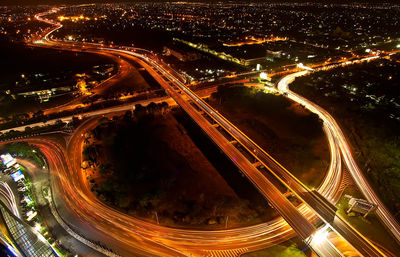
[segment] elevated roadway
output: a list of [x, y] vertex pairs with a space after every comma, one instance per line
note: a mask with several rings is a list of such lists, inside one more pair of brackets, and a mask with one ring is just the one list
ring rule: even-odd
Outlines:
[[[348, 143], [341, 129], [333, 117], [325, 110], [319, 106], [303, 97], [295, 93], [289, 89], [289, 84], [293, 82], [296, 77], [303, 76], [309, 73], [308, 71], [302, 71], [286, 76], [280, 80], [277, 86], [279, 91], [283, 93], [292, 100], [299, 103], [312, 112], [318, 115], [323, 121], [325, 126], [334, 136], [345, 163], [352, 177], [363, 194], [368, 201], [377, 205], [376, 213], [382, 222], [386, 227], [400, 243], [400, 227], [397, 221], [381, 201], [356, 163], [353, 157]], [[367, 60], [372, 59], [369, 56]]]
[[[354, 247], [359, 254], [365, 256], [384, 256], [386, 255], [372, 243], [349, 224], [337, 215], [336, 217], [336, 209], [327, 201], [321, 196], [316, 194], [310, 190], [293, 175], [241, 131], [194, 93], [184, 84], [173, 76], [167, 69], [160, 65], [151, 58], [134, 52], [123, 50], [108, 48], [99, 48], [103, 50], [118, 52], [136, 57], [141, 60], [144, 67], [151, 65], [152, 69], [147, 67], [148, 71], [153, 73], [153, 76], [160, 82], [164, 81], [163, 85], [167, 89], [169, 94], [177, 101], [172, 93], [180, 92], [184, 94], [198, 106], [210, 117], [215, 121], [238, 142], [244, 147], [287, 187], [294, 193], [323, 220], [332, 226], [332, 228], [350, 244]], [[171, 85], [175, 86], [172, 91], [165, 85]]]
[[[306, 188], [278, 163], [271, 157], [265, 153], [242, 133], [192, 92], [181, 82], [172, 75], [170, 71], [160, 65], [147, 55], [145, 55], [123, 50], [110, 48], [96, 48], [100, 51], [109, 51], [121, 53], [133, 56], [145, 62], [155, 72], [170, 88], [164, 86], [171, 96], [175, 96], [175, 101], [182, 101], [178, 100], [181, 95], [185, 95], [194, 103], [198, 106], [221, 126], [241, 143], [249, 152], [253, 152], [256, 158], [261, 162], [285, 185], [290, 189], [323, 219], [331, 223], [331, 219], [337, 219], [333, 214], [334, 209], [327, 202], [317, 195]], [[242, 159], [240, 164], [241, 170], [245, 169], [246, 174], [258, 188], [268, 186], [268, 182], [263, 181], [262, 177], [259, 179], [252, 168], [244, 168], [249, 164], [246, 164], [246, 160]], [[297, 230], [303, 226], [306, 228], [306, 233], [299, 233], [303, 239], [308, 235], [313, 233], [314, 229], [307, 225], [308, 221], [304, 223], [304, 218], [292, 218], [288, 215], [286, 218], [289, 224], [299, 222], [304, 225], [297, 224], [292, 226], [297, 226]], [[361, 236], [361, 242], [366, 242], [365, 246], [366, 256], [382, 256], [382, 253], [377, 249], [367, 240]], [[231, 159], [237, 157], [234, 150], [227, 146], [223, 146], [227, 154]], [[280, 197], [274, 196], [274, 192], [268, 191], [264, 192], [269, 195], [271, 202], [280, 203]], [[355, 231], [349, 225], [344, 223], [344, 227], [350, 229], [347, 231], [343, 229], [342, 233], [349, 235]], [[280, 209], [281, 212], [292, 211], [291, 206], [286, 209]], [[363, 247], [362, 244], [355, 246], [361, 254], [359, 247]], [[180, 105], [191, 104], [184, 100]], [[360, 237], [356, 232], [354, 237]], [[208, 130], [211, 138], [212, 131]], [[219, 141], [217, 135], [214, 139]], [[222, 146], [223, 140], [220, 141]], [[333, 136], [332, 140], [336, 140]], [[324, 188], [328, 188], [327, 184]], [[201, 123], [199, 118], [198, 123]]]

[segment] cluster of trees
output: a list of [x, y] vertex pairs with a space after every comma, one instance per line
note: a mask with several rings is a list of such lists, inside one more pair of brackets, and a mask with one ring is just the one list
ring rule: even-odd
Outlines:
[[72, 110], [68, 110], [47, 115], [44, 115], [44, 111], [40, 110], [34, 113], [26, 114], [13, 115], [11, 118], [7, 116], [8, 122], [0, 124], [0, 129], [6, 129], [18, 126], [40, 122], [45, 122], [49, 120], [55, 119], [68, 116], [77, 115], [87, 112], [120, 105], [126, 103], [139, 101], [154, 97], [160, 97], [165, 95], [165, 91], [157, 91], [138, 95], [138, 96], [130, 98], [126, 100], [114, 100], [116, 99], [100, 101], [96, 103], [92, 102], [92, 98], [87, 99], [83, 102], [92, 103], [86, 107], [79, 107]]
[[[328, 71], [321, 71], [306, 77], [301, 77], [297, 78], [293, 85], [294, 89], [303, 94], [316, 98], [324, 96], [328, 96], [330, 100], [338, 104], [342, 104], [343, 99], [347, 102], [351, 101], [355, 104], [346, 104], [346, 108], [350, 111], [356, 113], [361, 110], [375, 116], [389, 116], [392, 112], [396, 118], [400, 118], [397, 104], [400, 100], [400, 90], [399, 85], [400, 69], [400, 64], [394, 61], [384, 59], [369, 63], [363, 63], [356, 66], [349, 66], [341, 67]], [[314, 87], [319, 90], [313, 90]]]
[[92, 190], [105, 202], [128, 211], [137, 211], [145, 213], [153, 211], [165, 194], [169, 190], [177, 183], [172, 171], [188, 165], [184, 159], [178, 153], [171, 151], [168, 145], [161, 139], [165, 126], [163, 119], [169, 110], [168, 104], [164, 103], [158, 104], [152, 103], [147, 106], [136, 105], [134, 112], [128, 111], [122, 116], [111, 119], [103, 118], [99, 120], [99, 124], [91, 133], [95, 139], [94, 143], [86, 146], [84, 150], [84, 159], [93, 163], [103, 178], [101, 183], [92, 180]]
[[[128, 188], [120, 187], [117, 180], [121, 177], [128, 180], [134, 180], [140, 178], [144, 178], [146, 174], [141, 172], [151, 168], [146, 165], [153, 166], [155, 164], [151, 161], [147, 164], [148, 156], [143, 152], [153, 139], [152, 132], [159, 129], [156, 125], [159, 120], [155, 118], [167, 114], [169, 110], [168, 104], [164, 103], [158, 104], [152, 103], [147, 106], [136, 105], [134, 111], [127, 111], [122, 117], [115, 116], [111, 121], [107, 118], [100, 118], [98, 122], [99, 124], [91, 133], [97, 143], [87, 145], [84, 150], [84, 159], [95, 163], [101, 174], [110, 175], [117, 171], [119, 176], [111, 178], [100, 186], [106, 191], [114, 191], [128, 190]], [[104, 163], [104, 160], [99, 157], [104, 151], [113, 160], [118, 159], [119, 161]], [[130, 168], [138, 167], [139, 164], [138, 172], [131, 172]], [[157, 155], [158, 149], [155, 153], [150, 155]], [[143, 168], [139, 166], [143, 163]]]
[[170, 109], [169, 105], [165, 102], [158, 104], [152, 102], [144, 108], [142, 105], [138, 104], [135, 105], [135, 108], [133, 113], [135, 117], [139, 119], [146, 115], [153, 116], [163, 116], [167, 114], [170, 110]]
[[9, 153], [16, 156], [29, 159], [33, 161], [37, 164], [38, 167], [43, 167], [44, 163], [44, 158], [45, 158], [38, 148], [29, 144], [25, 142], [18, 142], [14, 143], [9, 143], [4, 145], [1, 150], [1, 153]]
[[37, 126], [31, 127], [29, 126], [25, 127], [24, 131], [19, 131], [11, 130], [5, 133], [0, 133], [0, 140], [4, 140], [11, 139], [19, 137], [30, 136], [37, 134], [44, 133], [57, 130], [67, 131], [71, 129], [81, 123], [81, 120], [76, 117], [72, 117], [72, 122], [68, 124], [63, 122], [62, 120], [57, 120], [55, 124], [46, 124], [42, 126]]

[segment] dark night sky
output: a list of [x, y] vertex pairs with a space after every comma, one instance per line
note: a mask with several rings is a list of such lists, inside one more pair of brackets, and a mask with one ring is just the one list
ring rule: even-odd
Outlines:
[[[26, 5], [49, 4], [70, 4], [91, 3], [98, 2], [102, 3], [125, 2], [160, 2], [164, 0], [154, 0], [150, 1], [142, 0], [0, 0], [0, 5]], [[250, 2], [313, 2], [324, 3], [322, 2], [331, 3], [337, 3], [339, 2], [348, 3], [352, 2], [357, 3], [364, 3], [366, 2], [371, 3], [390, 2], [394, 3], [398, 3], [398, 0], [344, 0], [340, 1], [336, 0], [269, 0], [265, 1], [259, 0], [260, 1], [254, 0], [256, 1], [247, 1]], [[246, 2], [246, 0], [242, 1], [235, 1], [213, 0], [208, 0], [208, 2], [242, 2]], [[186, 0], [194, 2], [197, 0]], [[207, 2], [206, 0], [201, 2]]]

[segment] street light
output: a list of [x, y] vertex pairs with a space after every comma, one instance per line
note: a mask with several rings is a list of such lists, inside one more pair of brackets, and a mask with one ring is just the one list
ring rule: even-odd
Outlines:
[[36, 223], [34, 229], [39, 232], [41, 229], [41, 225], [38, 223]]
[[266, 80], [270, 80], [267, 73], [263, 72], [261, 72], [259, 76], [261, 78], [259, 79]]
[[329, 233], [328, 229], [329, 227], [329, 225], [327, 223], [323, 228], [319, 230], [313, 235], [312, 240], [315, 244], [320, 244], [326, 240]]

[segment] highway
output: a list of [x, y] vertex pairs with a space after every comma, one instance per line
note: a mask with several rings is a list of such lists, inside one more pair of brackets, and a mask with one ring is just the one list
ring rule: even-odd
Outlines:
[[[191, 100], [195, 103], [246, 148], [255, 155], [258, 160], [265, 164], [274, 175], [284, 184], [294, 192], [302, 199], [313, 209], [318, 209], [317, 212], [321, 218], [328, 219], [332, 213], [331, 207], [318, 197], [307, 189], [271, 157], [256, 145], [239, 130], [223, 117], [209, 106], [205, 102], [171, 74], [172, 73], [147, 56], [129, 51], [111, 48], [101, 48], [97, 47], [95, 50], [103, 52], [107, 51], [134, 57], [140, 60], [140, 61], [153, 76], [159, 80], [168, 92], [195, 120], [209, 135], [241, 169], [257, 187], [262, 192], [267, 196], [273, 206], [283, 214], [286, 220], [304, 239], [314, 232], [314, 227], [303, 217], [298, 213], [311, 217], [313, 216], [308, 208], [300, 207], [300, 212], [287, 204], [286, 200], [281, 197], [276, 190], [267, 188], [271, 186], [269, 181], [264, 178], [258, 170], [233, 147], [201, 114], [198, 113], [182, 95]], [[337, 192], [336, 185], [341, 176], [339, 167], [340, 159], [334, 146], [338, 144], [331, 144], [331, 153], [333, 158], [337, 160], [331, 167], [333, 175], [328, 179], [335, 183], [326, 182], [318, 189], [326, 196], [331, 196], [331, 200]], [[371, 256], [382, 256], [379, 251], [370, 244], [364, 237], [360, 240], [367, 243], [364, 245], [356, 245], [357, 248], [362, 247], [358, 252], [365, 251]], [[335, 142], [336, 138], [332, 134], [328, 134], [329, 141]], [[165, 228], [158, 227], [156, 231], [164, 231]], [[178, 241], [173, 243], [171, 242], [165, 245], [176, 245]], [[343, 232], [350, 235], [353, 230]], [[57, 28], [46, 34], [45, 39], [47, 39], [49, 34]], [[353, 237], [359, 238], [361, 236], [356, 233]], [[111, 223], [108, 218], [104, 224]], [[87, 211], [83, 217], [88, 218]], [[105, 213], [99, 216], [104, 219]], [[70, 205], [74, 204], [70, 201], [66, 200]], [[294, 215], [286, 213], [294, 211]], [[79, 197], [87, 198], [84, 194]], [[354, 243], [353, 238], [348, 242]], [[348, 228], [348, 224], [344, 224], [343, 226]], [[74, 170], [80, 170], [77, 166]], [[77, 147], [79, 143], [73, 145]], [[287, 229], [287, 225], [282, 227]], [[77, 152], [82, 149], [76, 149]], [[102, 203], [97, 203], [97, 206]], [[78, 184], [75, 186], [82, 186]]]
[[43, 122], [38, 122], [21, 126], [8, 129], [0, 130], [0, 133], [4, 134], [13, 131], [24, 131], [26, 127], [38, 127], [51, 125], [56, 124], [56, 122], [60, 120], [64, 122], [70, 122], [75, 117], [85, 118], [89, 118], [95, 116], [105, 115], [105, 114], [121, 112], [131, 110], [133, 109], [135, 104], [140, 104], [145, 106], [152, 102], [158, 103], [165, 102], [172, 106], [176, 104], [171, 98], [167, 97], [160, 97], [158, 98], [154, 98], [146, 100], [137, 101], [132, 103], [121, 105], [106, 108], [98, 110], [90, 111], [76, 115], [71, 115], [63, 117], [57, 118]]
[[[208, 123], [206, 119], [199, 114], [191, 105], [171, 88], [163, 79], [163, 84], [170, 95], [172, 95], [175, 100], [179, 102], [182, 107], [185, 106], [185, 110], [193, 117], [197, 117], [197, 123], [203, 124], [202, 128], [208, 131], [214, 141], [219, 143], [219, 146], [227, 152], [229, 157], [233, 160], [236, 160], [237, 165], [242, 169], [248, 170], [245, 174], [250, 174], [249, 177], [253, 179], [260, 190], [281, 213], [283, 213], [289, 223], [293, 226], [298, 227], [297, 232], [305, 239], [311, 235], [315, 229], [296, 209], [274, 186], [274, 185], [265, 178], [250, 162], [219, 133], [215, 127]], [[46, 34], [45, 39], [50, 35]], [[154, 74], [152, 75], [160, 77]], [[58, 26], [55, 30], [59, 28]]]
[[[181, 82], [173, 77], [166, 69], [158, 64], [150, 58], [139, 54], [123, 50], [118, 50], [107, 48], [101, 48], [105, 50], [115, 51], [138, 57], [155, 67], [160, 72], [171, 82], [177, 87], [179, 91], [184, 93], [206, 113], [211, 117], [243, 146], [257, 159], [288, 188], [294, 193], [322, 219], [327, 223], [331, 224], [334, 230], [341, 236], [351, 245], [355, 248], [358, 253], [365, 256], [386, 256], [379, 249], [357, 231], [349, 224], [335, 214], [336, 210], [324, 197], [320, 197], [310, 190], [288, 171], [236, 127], [227, 120], [220, 114], [194, 93]], [[147, 64], [141, 63], [145, 68]], [[152, 70], [148, 69], [149, 73]], [[173, 95], [170, 95], [176, 100]], [[152, 74], [156, 76], [159, 74]]]
[[[313, 233], [315, 229], [313, 225], [309, 223], [275, 186], [263, 176], [245, 156], [235, 147], [211, 124], [179, 93], [167, 82], [158, 74], [154, 70], [150, 70], [148, 66], [147, 69], [158, 82], [164, 87], [167, 92], [203, 130], [235, 164], [247, 176], [272, 205], [276, 209], [303, 240], [307, 239]], [[146, 68], [147, 65], [139, 60], [136, 60]]]
[[[317, 213], [317, 215], [327, 223], [331, 224], [334, 230], [356, 249], [361, 255], [368, 256], [385, 256], [382, 252], [367, 239], [363, 236], [349, 224], [339, 217], [335, 215], [336, 209], [329, 204], [323, 197], [320, 197], [310, 190], [288, 171], [274, 159], [264, 151], [243, 133], [228, 121], [221, 115], [195, 94], [183, 84], [169, 75], [168, 71], [164, 71], [164, 75], [172, 81], [196, 103], [200, 107], [211, 117], [236, 139], [240, 143], [247, 149], [266, 167], [283, 183], [305, 203]], [[159, 70], [161, 71], [163, 67], [158, 66]], [[157, 63], [152, 65], [157, 67]]]
[[349, 145], [341, 129], [333, 117], [324, 109], [314, 103], [295, 93], [289, 89], [289, 84], [294, 81], [296, 77], [307, 75], [308, 71], [303, 71], [297, 73], [291, 74], [280, 80], [278, 84], [278, 90], [286, 95], [292, 100], [301, 104], [312, 112], [318, 115], [324, 121], [324, 126], [328, 128], [334, 136], [343, 157], [345, 163], [352, 177], [363, 194], [368, 201], [378, 206], [376, 212], [380, 219], [386, 227], [400, 243], [400, 227], [398, 223], [378, 197], [354, 159], [351, 153]]
[[[68, 214], [65, 218], [83, 233], [95, 234], [95, 236], [104, 237], [103, 233], [114, 239], [107, 238], [108, 246], [127, 256], [137, 255], [142, 256], [154, 255], [161, 256], [176, 256], [177, 252], [172, 249], [180, 249], [187, 254], [191, 253], [197, 256], [205, 256], [206, 251], [217, 249], [221, 251], [226, 250], [246, 248], [251, 249], [259, 249], [289, 238], [294, 236], [286, 222], [280, 219], [268, 223], [244, 228], [216, 231], [200, 231], [184, 229], [175, 229], [161, 226], [138, 219], [110, 208], [97, 199], [90, 190], [86, 180], [79, 167], [73, 167], [80, 164], [81, 148], [83, 139], [79, 134], [98, 124], [96, 118], [91, 121], [83, 125], [73, 137], [70, 142], [69, 152], [72, 152], [72, 157], [68, 158], [62, 146], [48, 140], [38, 139], [29, 139], [28, 142], [37, 146], [47, 157], [54, 179], [54, 189], [63, 200], [60, 204], [65, 202], [65, 207], [61, 207], [64, 213], [65, 208], [69, 209]], [[167, 246], [164, 250], [160, 245]], [[137, 254], [143, 251], [147, 254]]]
[[[202, 245], [200, 249], [203, 251], [207, 249], [203, 238], [214, 238], [214, 242], [218, 238], [224, 242], [229, 243], [229, 249], [233, 248], [232, 240], [237, 242], [239, 238], [243, 244], [251, 238], [256, 238], [263, 233], [262, 240], [258, 239], [251, 242], [247, 242], [245, 245], [249, 247], [253, 244], [260, 244], [260, 242], [265, 245], [265, 242], [272, 241], [268, 238], [272, 238], [275, 242], [279, 237], [279, 240], [286, 238], [285, 234], [293, 236], [293, 234], [288, 228], [287, 224], [283, 220], [279, 219], [278, 220], [266, 225], [260, 227], [261, 229], [250, 228], [246, 228], [237, 230], [229, 231], [210, 231], [204, 232], [184, 231], [180, 231], [180, 233], [189, 233], [202, 235], [201, 238], [197, 239], [192, 235], [181, 236], [181, 240], [190, 241], [196, 242], [196, 248], [200, 245]], [[106, 206], [100, 202], [96, 202], [92, 210], [91, 215], [98, 214], [98, 210], [102, 210], [106, 207], [107, 209], [106, 211], [102, 212], [100, 216], [104, 216], [106, 214], [114, 214], [114, 215], [108, 216], [105, 220], [108, 222], [103, 222], [102, 226], [107, 228], [106, 224], [117, 217], [122, 218], [120, 213], [115, 216], [115, 212], [111, 212], [109, 207]], [[137, 221], [133, 223], [134, 224], [138, 224], [145, 228], [150, 225], [153, 226], [152, 230], [148, 229], [144, 233], [154, 233], [154, 231], [159, 231], [156, 233], [161, 233], [160, 231], [166, 230], [168, 228], [158, 227], [154, 229], [154, 225], [146, 223], [146, 227], [143, 223], [143, 221]], [[73, 192], [78, 192], [83, 189], [81, 187], [86, 181], [78, 181], [75, 190], [69, 190], [63, 194], [58, 194], [62, 196], [69, 195], [73, 195]], [[74, 205], [74, 203], [79, 203], [79, 201], [74, 201], [72, 202], [65, 199], [67, 206], [76, 206], [75, 211], [82, 209], [82, 204], [78, 206]], [[289, 203], [290, 209], [295, 211], [295, 214], [297, 211], [280, 193], [276, 195], [283, 201]], [[243, 159], [244, 165], [249, 165], [250, 169], [255, 169], [247, 160]], [[219, 243], [219, 247], [211, 247], [211, 249], [224, 249], [224, 244]], [[70, 145], [78, 147], [81, 145], [75, 142], [72, 138]], [[72, 170], [80, 173], [80, 162], [78, 167], [72, 168]], [[63, 184], [58, 187], [64, 189], [70, 187], [70, 185]], [[90, 201], [85, 197], [85, 207], [90, 205]], [[86, 212], [85, 214], [81, 214], [86, 220], [90, 220]], [[299, 214], [298, 217], [307, 224], [310, 224]], [[73, 152], [79, 155], [81, 154], [81, 149], [78, 148], [77, 150]], [[310, 225], [306, 225], [301, 228], [315, 229]], [[89, 191], [85, 194], [77, 196], [79, 197], [86, 196], [91, 194]], [[133, 218], [129, 217], [130, 221], [128, 224], [132, 224], [132, 223], [132, 219]], [[107, 232], [110, 233], [114, 229], [107, 229]], [[76, 176], [68, 176], [73, 177], [81, 178], [81, 175]], [[306, 235], [306, 229], [302, 230], [304, 235]], [[121, 237], [121, 233], [119, 233], [115, 238]], [[175, 239], [173, 240], [176, 244], [180, 241]], [[264, 177], [264, 182], [271, 183], [268, 181]], [[137, 231], [137, 229], [131, 229], [128, 231]], [[231, 233], [235, 235], [231, 239], [230, 235]], [[155, 236], [148, 236], [143, 238], [151, 238]], [[241, 244], [236, 243], [237, 247], [240, 247]], [[120, 221], [113, 223], [119, 225]], [[132, 242], [132, 237], [131, 235], [129, 241]], [[78, 138], [80, 138], [79, 134], [81, 133], [77, 132]], [[67, 180], [62, 179], [61, 181], [67, 182]], [[265, 232], [266, 233], [272, 236], [266, 236]], [[243, 238], [242, 238], [237, 235], [243, 235]], [[122, 242], [127, 239], [124, 239], [119, 241]], [[74, 160], [80, 158], [71, 158]], [[98, 208], [101, 203], [102, 207]], [[210, 244], [209, 240], [205, 241]], [[211, 128], [215, 130], [215, 128], [211, 126]], [[276, 233], [281, 230], [283, 232]], [[43, 151], [47, 151], [44, 148]], [[275, 188], [275, 194], [277, 191]], [[128, 244], [132, 246], [132, 243]], [[237, 151], [235, 148], [234, 152]], [[51, 156], [49, 152], [47, 153]], [[93, 201], [92, 196], [91, 199]], [[246, 238], [246, 240], [242, 239]]]
[[[139, 57], [150, 63], [160, 71], [167, 78], [191, 99], [239, 142], [253, 154], [262, 163], [284, 184], [310, 207], [326, 222], [331, 224], [335, 230], [361, 254], [365, 256], [384, 256], [384, 253], [380, 250], [343, 219], [335, 215], [336, 210], [325, 200], [312, 192], [280, 164], [258, 146], [238, 129], [234, 126], [189, 89], [181, 82], [172, 76], [168, 70], [158, 64], [150, 58], [142, 56], [130, 52], [129, 54]], [[338, 156], [338, 147], [340, 148], [345, 162], [357, 184], [368, 194], [367, 199], [378, 205], [378, 212], [389, 229], [398, 238], [398, 224], [381, 202], [369, 185], [362, 172], [360, 171], [351, 155], [350, 149], [339, 127], [331, 116], [326, 112], [321, 116], [322, 112], [316, 113], [321, 117], [324, 122], [329, 119], [327, 134], [331, 136], [327, 138], [334, 141], [336, 146], [333, 153], [334, 155]], [[367, 61], [378, 58], [377, 56], [369, 56], [356, 61], [357, 62]], [[280, 86], [292, 78], [293, 74], [286, 77], [280, 81]], [[323, 191], [324, 187], [319, 188], [325, 196], [327, 193]], [[305, 101], [306, 106], [311, 104]], [[118, 50], [113, 49], [113, 51], [122, 51]], [[388, 217], [392, 217], [389, 221]], [[303, 74], [304, 72], [296, 73]], [[290, 97], [293, 101], [293, 97]]]
[[[59, 181], [56, 185], [55, 190], [59, 191], [58, 195], [62, 197], [68, 197], [62, 201], [70, 208], [70, 212], [74, 213], [79, 212], [79, 215], [70, 220], [71, 223], [82, 220], [86, 222], [81, 226], [74, 226], [83, 228], [90, 227], [94, 227], [98, 230], [102, 230], [103, 234], [113, 235], [113, 238], [118, 239], [114, 248], [123, 250], [130, 249], [129, 255], [143, 253], [144, 249], [149, 249], [144, 256], [154, 251], [158, 253], [154, 255], [174, 256], [181, 251], [173, 249], [182, 249], [186, 252], [201, 255], [210, 251], [220, 251], [219, 254], [224, 255], [226, 251], [238, 251], [242, 248], [251, 249], [260, 249], [278, 242], [286, 240], [294, 235], [287, 224], [281, 219], [251, 227], [226, 231], [204, 231], [176, 230], [167, 228], [132, 218], [132, 217], [110, 210], [110, 207], [106, 206], [100, 202], [89, 191], [82, 194], [86, 181], [82, 177], [80, 170], [80, 164], [74, 169], [69, 168], [68, 160], [64, 164], [61, 157], [62, 150], [56, 151], [57, 147], [53, 146], [49, 147], [44, 143], [35, 142], [43, 151], [51, 162], [51, 167]], [[71, 182], [69, 178], [79, 178], [74, 189], [65, 191], [64, 190], [71, 188]], [[81, 154], [80, 144], [72, 139], [69, 144], [73, 146], [78, 146], [76, 153]], [[104, 110], [96, 111], [93, 115], [104, 113]], [[154, 250], [161, 247], [157, 245], [164, 245], [161, 250]], [[67, 171], [77, 172], [75, 174], [68, 174]], [[76, 132], [77, 138], [80, 138], [80, 133]], [[63, 171], [66, 176], [60, 177]], [[87, 207], [91, 211], [84, 211]], [[93, 231], [93, 229], [88, 228], [87, 231]], [[140, 247], [132, 247], [138, 245], [144, 245]], [[120, 224], [123, 219], [127, 221]], [[102, 241], [110, 241], [108, 238]], [[78, 199], [72, 202], [71, 199]], [[65, 159], [67, 155], [63, 153]], [[144, 240], [149, 242], [143, 243]], [[101, 224], [98, 220], [102, 220]]]
[[[158, 81], [161, 84], [165, 87], [168, 93], [183, 107], [185, 103], [183, 102], [179, 102], [178, 98], [180, 94], [175, 94], [177, 90], [176, 86], [180, 86], [181, 92], [187, 92], [186, 96], [190, 99], [195, 100], [195, 104], [200, 104], [201, 107], [206, 106], [202, 109], [215, 119], [220, 124], [224, 122], [229, 123], [230, 130], [225, 129], [230, 133], [238, 131], [239, 135], [245, 135], [242, 133], [214, 110], [210, 107], [200, 98], [192, 92], [184, 85], [180, 81], [176, 79], [167, 71], [163, 67], [159, 65], [150, 58], [141, 55], [130, 51], [108, 48], [101, 48], [102, 50], [113, 51], [118, 52], [122, 54], [138, 57], [137, 61], [151, 73]], [[252, 173], [245, 169], [245, 173], [255, 185], [258, 189], [257, 181], [251, 179]], [[190, 115], [190, 111], [198, 112], [191, 107], [192, 110], [188, 111], [188, 110], [184, 108]], [[201, 126], [201, 123], [194, 118], [197, 123]], [[171, 81], [165, 81], [165, 78], [169, 78]], [[170, 83], [175, 87], [176, 88], [171, 88]], [[152, 67], [148, 65], [151, 63]], [[325, 208], [327, 206], [323, 205]], [[217, 119], [214, 118], [217, 116]], [[201, 104], [205, 104], [203, 106]], [[323, 211], [327, 212], [326, 210]]]
[[9, 185], [5, 182], [1, 181], [0, 184], [0, 194], [1, 196], [4, 200], [4, 202], [3, 202], [16, 217], [20, 218], [20, 214], [18, 210], [18, 207], [15, 200], [16, 199], [14, 194], [12, 190]]
[[[90, 90], [90, 94], [96, 95], [100, 95], [120, 81], [126, 78], [131, 74], [134, 69], [131, 64], [130, 64], [124, 60], [117, 57], [111, 54], [107, 55], [105, 52], [104, 55], [105, 56], [113, 61], [118, 64], [118, 72], [95, 87]], [[76, 108], [82, 106], [82, 101], [85, 96], [86, 95], [82, 95], [77, 97], [70, 101], [62, 105], [58, 105], [57, 107], [51, 108], [44, 110], [44, 115], [49, 115], [49, 114], [61, 112], [67, 110], [71, 110]]]
[[[111, 113], [116, 113], [131, 110], [133, 110], [135, 105], [138, 104], [145, 106], [152, 102], [157, 103], [166, 102], [170, 106], [175, 106], [176, 102], [171, 98], [166, 96], [164, 97], [151, 98], [144, 100], [142, 100], [105, 108], [97, 110], [89, 111], [81, 113], [74, 115], [70, 115], [49, 120], [45, 122], [37, 122], [7, 129], [0, 130], [0, 135], [5, 134], [11, 131], [17, 131], [24, 132], [26, 127], [43, 127], [56, 124], [60, 120], [64, 122], [71, 122], [74, 117], [78, 118], [88, 118], [96, 116], [105, 115]], [[196, 92], [200, 97], [207, 97], [216, 91], [216, 87], [210, 87], [212, 88], [201, 89]], [[54, 109], [47, 109], [53, 113]], [[58, 107], [54, 108], [58, 110]], [[64, 109], [68, 107], [63, 107]]]

